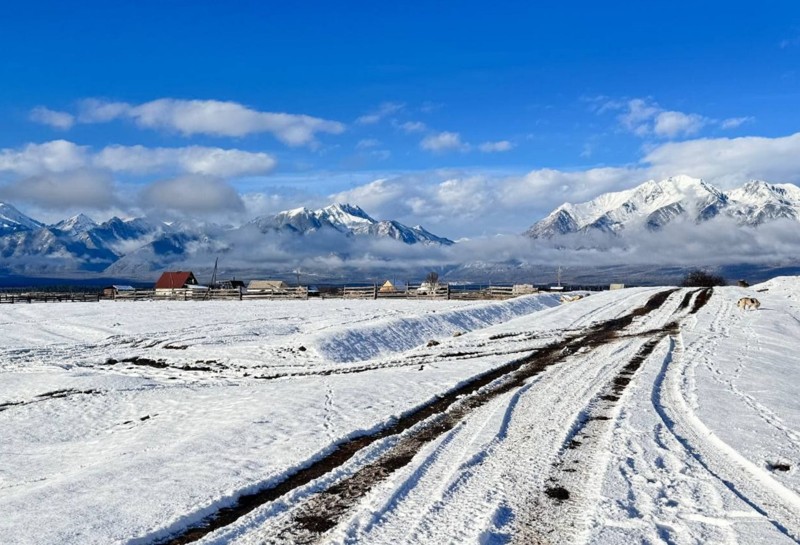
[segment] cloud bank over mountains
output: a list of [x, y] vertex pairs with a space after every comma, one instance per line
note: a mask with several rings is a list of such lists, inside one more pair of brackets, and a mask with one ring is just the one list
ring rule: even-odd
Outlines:
[[[580, 269], [610, 267], [645, 270], [680, 267], [738, 265], [773, 267], [799, 267], [800, 238], [795, 235], [800, 224], [800, 188], [794, 185], [753, 182], [726, 193], [701, 180], [678, 176], [659, 182], [651, 181], [620, 193], [605, 194], [588, 203], [563, 205], [532, 227], [528, 234], [490, 235], [453, 242], [418, 226], [411, 228], [395, 220], [376, 221], [357, 205], [338, 204], [315, 210], [300, 208], [259, 217], [236, 227], [201, 221], [161, 222], [153, 217], [125, 220], [114, 218], [99, 225], [83, 214], [47, 227], [9, 206], [0, 204], [0, 254], [5, 260], [1, 272], [33, 275], [91, 273], [124, 278], [148, 278], [166, 268], [205, 270], [220, 256], [229, 275], [268, 274], [289, 276], [290, 271], [303, 270], [307, 276], [328, 280], [378, 277], [391, 274], [418, 278], [430, 269], [442, 271], [448, 280], [491, 281], [534, 277], [555, 265]], [[189, 179], [149, 186], [144, 196], [155, 207], [182, 198], [201, 215], [208, 203], [202, 199], [193, 201], [191, 195], [214, 194], [214, 200], [235, 209], [243, 205], [236, 194]]]

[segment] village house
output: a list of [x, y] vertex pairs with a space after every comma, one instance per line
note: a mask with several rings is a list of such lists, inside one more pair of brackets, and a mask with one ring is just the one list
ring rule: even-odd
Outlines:
[[173, 272], [164, 272], [155, 284], [155, 295], [166, 295], [171, 294], [176, 290], [184, 290], [199, 286], [194, 274], [190, 271], [175, 271]]
[[247, 287], [247, 293], [258, 293], [267, 294], [284, 293], [290, 287], [287, 283], [281, 280], [252, 280]]

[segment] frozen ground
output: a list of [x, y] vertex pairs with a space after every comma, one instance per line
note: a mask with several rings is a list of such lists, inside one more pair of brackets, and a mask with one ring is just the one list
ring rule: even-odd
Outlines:
[[[4, 544], [310, 543], [365, 544], [489, 543], [725, 543], [800, 543], [800, 353], [800, 278], [780, 278], [750, 289], [718, 288], [713, 291], [648, 288], [599, 293], [565, 306], [548, 294], [490, 303], [391, 301], [180, 302], [10, 305], [0, 306], [0, 535]], [[760, 311], [740, 311], [735, 302], [746, 294], [762, 301]]]

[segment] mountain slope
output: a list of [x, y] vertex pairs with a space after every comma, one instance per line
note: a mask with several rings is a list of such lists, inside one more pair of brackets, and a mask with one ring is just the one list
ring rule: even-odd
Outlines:
[[0, 235], [20, 231], [38, 229], [44, 225], [29, 217], [22, 213], [13, 206], [4, 202], [0, 202]]

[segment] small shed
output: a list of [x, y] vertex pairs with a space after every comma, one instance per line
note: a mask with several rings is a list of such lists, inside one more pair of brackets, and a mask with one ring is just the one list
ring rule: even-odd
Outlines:
[[248, 293], [278, 293], [286, 291], [289, 287], [287, 283], [281, 280], [253, 280], [248, 284], [247, 289]]
[[106, 298], [114, 298], [121, 293], [132, 293], [136, 290], [133, 286], [127, 285], [114, 285], [103, 288], [102, 296]]
[[173, 272], [164, 272], [155, 284], [155, 291], [167, 290], [185, 289], [198, 284], [197, 280], [191, 271], [177, 271]]
[[621, 283], [613, 283], [609, 285], [609, 290], [618, 290], [623, 289], [625, 288], [625, 284]]
[[384, 293], [393, 293], [397, 291], [395, 287], [392, 283], [392, 282], [388, 280], [379, 288], [379, 292]]

